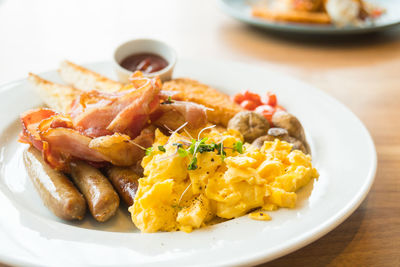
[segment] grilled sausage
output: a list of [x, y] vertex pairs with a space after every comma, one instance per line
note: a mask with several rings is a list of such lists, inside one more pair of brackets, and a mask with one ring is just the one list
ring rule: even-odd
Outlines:
[[133, 204], [137, 189], [138, 189], [138, 179], [140, 178], [134, 171], [129, 168], [113, 166], [107, 170], [107, 176], [110, 180], [115, 188], [118, 192], [120, 196], [124, 201], [127, 205], [132, 206]]
[[104, 222], [113, 216], [117, 211], [119, 204], [119, 197], [106, 177], [97, 169], [82, 161], [71, 162], [71, 175], [74, 182], [85, 197], [90, 211], [95, 219], [100, 222]]
[[81, 193], [77, 190], [73, 184], [64, 174], [53, 169], [43, 160], [41, 152], [33, 147], [28, 148], [30, 149], [25, 150], [23, 155], [24, 161], [28, 174], [31, 179], [43, 202], [57, 217], [66, 220], [72, 220], [76, 219], [81, 220], [84, 216], [86, 212], [86, 202]]

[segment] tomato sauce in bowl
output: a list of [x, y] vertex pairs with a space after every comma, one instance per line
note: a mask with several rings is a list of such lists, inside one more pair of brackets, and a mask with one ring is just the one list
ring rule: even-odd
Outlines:
[[145, 74], [147, 74], [157, 72], [163, 69], [168, 66], [168, 62], [162, 57], [156, 54], [152, 53], [140, 53], [136, 54], [133, 54], [126, 57], [121, 61], [120, 65], [124, 68], [133, 72], [137, 71], [141, 71]]

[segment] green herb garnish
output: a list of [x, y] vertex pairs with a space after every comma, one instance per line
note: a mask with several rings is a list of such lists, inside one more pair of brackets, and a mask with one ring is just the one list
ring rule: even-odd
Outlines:
[[194, 156], [191, 161], [189, 165], [188, 166], [188, 170], [194, 170], [198, 168], [197, 163], [197, 158]]
[[172, 104], [173, 102], [172, 97], [171, 99], [171, 95], [170, 97], [169, 95], [167, 100], [162, 103], [165, 104]]
[[240, 153], [241, 155], [243, 152], [243, 143], [240, 141], [239, 141], [235, 143], [233, 147], [233, 151], [236, 151]]
[[183, 148], [183, 144], [179, 143], [174, 143], [171, 145], [176, 146], [179, 148]]
[[224, 150], [223, 143], [218, 143], [220, 144], [215, 144], [215, 150], [217, 150], [217, 154], [220, 155], [222, 160], [224, 160], [226, 157], [226, 152]]
[[153, 147], [150, 147], [145, 150], [145, 155], [147, 156], [151, 155], [153, 151]]
[[180, 157], [186, 157], [188, 155], [188, 151], [180, 147], [178, 147], [178, 153]]
[[160, 145], [159, 147], [158, 145], [158, 150], [162, 152], [166, 152], [166, 150], [164, 146]]

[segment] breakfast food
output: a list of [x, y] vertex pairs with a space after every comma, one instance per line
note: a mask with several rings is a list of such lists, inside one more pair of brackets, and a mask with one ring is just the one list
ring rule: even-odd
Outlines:
[[242, 134], [245, 141], [250, 143], [260, 136], [266, 133], [270, 127], [269, 122], [262, 115], [255, 112], [249, 111], [243, 111], [238, 113], [230, 120], [228, 124], [228, 128], [237, 130]]
[[[237, 94], [232, 98], [215, 89], [190, 79], [175, 79], [162, 84], [159, 78], [147, 78], [140, 72], [135, 72], [130, 78], [130, 84], [121, 84], [68, 61], [62, 63], [59, 73], [69, 86], [53, 83], [33, 74], [28, 79], [49, 108], [38, 108], [21, 114], [22, 130], [19, 141], [31, 145], [25, 161], [27, 170], [44, 202], [58, 217], [68, 220], [83, 219], [87, 205], [92, 216], [101, 223], [113, 217], [120, 206], [120, 199], [128, 205], [133, 223], [143, 232], [170, 231], [181, 230], [187, 232], [222, 220], [226, 220], [249, 214], [250, 218], [257, 220], [268, 220], [272, 218], [266, 212], [281, 208], [294, 208], [297, 200], [296, 191], [318, 177], [318, 173], [312, 165], [304, 131], [298, 119], [279, 106], [276, 95], [269, 92], [263, 99], [258, 95], [249, 91]], [[39, 183], [42, 178], [63, 188], [57, 198]], [[40, 164], [43, 175], [39, 177], [35, 169]]]
[[370, 4], [363, 0], [267, 0], [265, 1], [260, 1], [252, 7], [252, 15], [261, 18], [273, 21], [293, 22], [319, 24], [334, 24], [338, 26], [354, 25], [359, 26], [368, 23], [381, 16], [384, 12], [384, 10], [376, 6]]
[[180, 230], [188, 232], [207, 224], [216, 217], [227, 219], [235, 218], [243, 215], [254, 209], [273, 210], [279, 207], [294, 208], [296, 201], [296, 191], [318, 175], [316, 171], [311, 164], [311, 157], [297, 150], [292, 151], [289, 143], [279, 141], [267, 142], [259, 149], [248, 144], [242, 145], [243, 140], [241, 134], [233, 129], [222, 133], [215, 130], [207, 134], [200, 135], [201, 140], [193, 140], [183, 134], [175, 133], [169, 137], [157, 130], [155, 141], [152, 148], [152, 152], [143, 159], [144, 177], [139, 180], [139, 188], [133, 205], [129, 209], [134, 223], [143, 232], [169, 231]]
[[28, 81], [32, 84], [32, 86], [35, 91], [41, 98], [48, 107], [57, 111], [64, 113], [68, 112], [70, 108], [72, 101], [78, 97], [81, 92], [75, 88], [59, 84], [56, 84], [49, 81], [43, 79], [35, 74], [29, 73], [28, 77]]
[[[304, 130], [299, 120], [293, 115], [287, 112], [284, 107], [278, 105], [278, 101], [276, 95], [270, 92], [267, 92], [263, 100], [260, 95], [247, 90], [245, 91], [234, 95], [233, 100], [244, 108], [250, 111], [238, 112], [235, 116], [229, 123], [228, 128], [236, 129], [242, 133], [246, 141], [251, 143], [257, 147], [261, 147], [265, 141], [274, 141], [276, 138], [288, 142], [292, 144], [294, 149], [300, 150], [307, 154], [312, 153], [306, 140]], [[257, 129], [257, 127], [261, 127], [261, 129]], [[265, 118], [263, 121], [261, 117]]]
[[63, 80], [68, 84], [83, 91], [89, 91], [96, 90], [104, 92], [116, 92], [120, 90], [124, 85], [120, 83], [107, 78], [99, 74], [89, 70], [81, 66], [75, 64], [69, 61], [64, 61], [60, 64], [59, 73]]
[[71, 162], [71, 169], [70, 173], [74, 183], [85, 197], [90, 211], [93, 216], [97, 221], [102, 222], [107, 220], [115, 214], [119, 205], [119, 198], [108, 179], [97, 169], [82, 161], [78, 161]]
[[138, 186], [138, 179], [140, 178], [131, 168], [113, 166], [108, 168], [106, 172], [108, 177], [116, 190], [121, 197], [127, 205], [131, 206], [133, 205]]
[[64, 174], [53, 169], [48, 165], [47, 165], [39, 151], [33, 147], [30, 147], [24, 151], [24, 160], [28, 174], [45, 205], [58, 217], [66, 220], [83, 219], [86, 212], [86, 202], [81, 193], [77, 190], [73, 184]]
[[208, 120], [212, 123], [221, 125], [226, 127], [230, 119], [237, 113], [243, 110], [240, 106], [230, 100], [228, 96], [208, 86], [191, 79], [182, 78], [180, 79], [175, 79], [164, 83], [162, 89], [168, 91], [172, 91], [177, 93], [172, 98], [174, 99], [193, 102], [201, 104], [209, 108], [207, 111]]

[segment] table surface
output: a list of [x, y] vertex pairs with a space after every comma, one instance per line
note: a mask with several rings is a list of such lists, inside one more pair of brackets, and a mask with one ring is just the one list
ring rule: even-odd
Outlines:
[[318, 265], [379, 266], [400, 266], [400, 115], [400, 28], [377, 34], [344, 38], [297, 36], [268, 33], [242, 24], [220, 12], [215, 1], [160, 0], [134, 1], [82, 1], [78, 0], [60, 1], [44, 1], [0, 0], [0, 83], [26, 77], [29, 71], [40, 72], [56, 68], [61, 60], [66, 59], [80, 63], [110, 59], [115, 46], [125, 40], [141, 37], [157, 38], [166, 41], [175, 47], [180, 57], [191, 58], [214, 58], [240, 61], [285, 72], [311, 84], [330, 94], [348, 106], [366, 125], [374, 139], [378, 154], [378, 167], [376, 179], [370, 193], [358, 209], [343, 223], [330, 233], [306, 247], [262, 266], [314, 266]]

